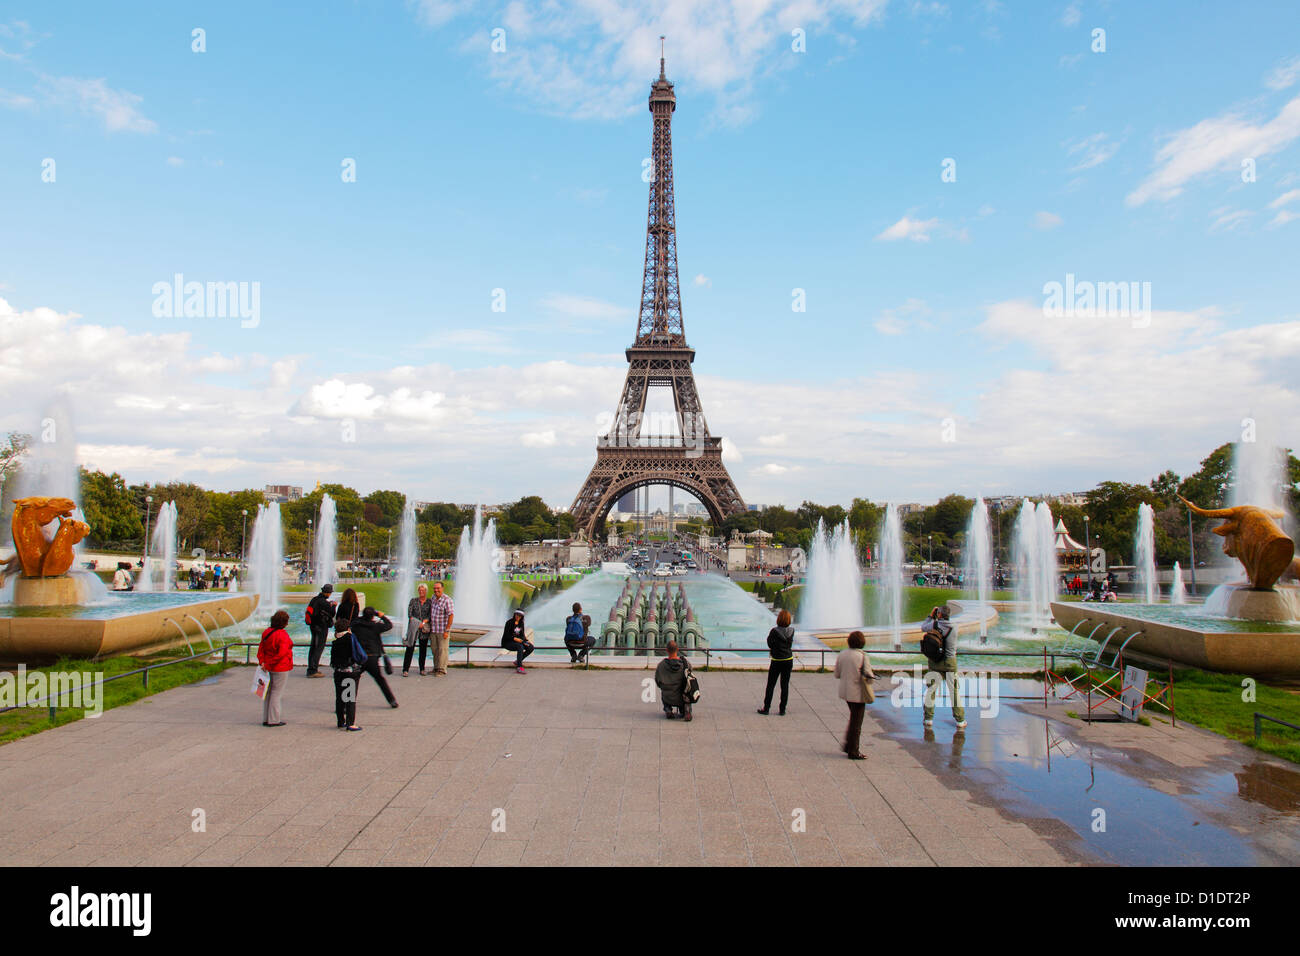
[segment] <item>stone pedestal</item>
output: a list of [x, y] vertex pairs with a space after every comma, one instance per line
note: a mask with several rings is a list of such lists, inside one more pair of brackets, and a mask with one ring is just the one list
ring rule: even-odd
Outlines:
[[1277, 587], [1266, 590], [1258, 590], [1245, 586], [1235, 586], [1230, 589], [1227, 606], [1227, 617], [1255, 621], [1288, 621], [1300, 618], [1300, 593], [1293, 587]]
[[31, 578], [21, 575], [15, 579], [13, 602], [14, 606], [61, 606], [86, 604], [90, 600], [91, 592], [87, 574], [77, 573], [43, 578]]

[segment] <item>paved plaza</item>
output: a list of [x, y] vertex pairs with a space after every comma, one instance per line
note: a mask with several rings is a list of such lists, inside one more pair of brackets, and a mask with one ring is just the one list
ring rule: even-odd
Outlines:
[[[838, 749], [847, 714], [829, 674], [795, 673], [788, 717], [757, 715], [765, 676], [754, 671], [700, 672], [703, 696], [692, 723], [664, 720], [658, 704], [642, 700], [647, 671], [534, 667], [525, 676], [503, 667], [454, 668], [446, 678], [390, 678], [402, 706], [391, 711], [368, 678], [362, 686], [356, 734], [335, 729], [332, 681], [290, 676], [283, 728], [264, 729], [245, 667], [0, 747], [0, 857], [10, 865], [611, 865], [1060, 865], [1084, 863], [1300, 864], [1300, 775], [1289, 765], [1193, 727], [1082, 725], [1057, 705], [1003, 703], [996, 719], [971, 718], [963, 735], [943, 709], [928, 740], [917, 708], [891, 708], [886, 680], [863, 728], [867, 761], [846, 761]], [[193, 831], [198, 810], [207, 830]]]

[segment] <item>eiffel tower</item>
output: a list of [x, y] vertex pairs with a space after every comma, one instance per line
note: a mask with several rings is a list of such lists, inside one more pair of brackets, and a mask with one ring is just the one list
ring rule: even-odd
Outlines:
[[[686, 344], [681, 308], [676, 245], [671, 136], [671, 117], [676, 105], [672, 84], [666, 79], [662, 54], [659, 78], [652, 83], [648, 106], [653, 118], [652, 148], [653, 177], [650, 181], [645, 262], [639, 319], [635, 341], [626, 351], [629, 370], [609, 433], [597, 439], [597, 460], [570, 509], [578, 532], [595, 541], [602, 530], [605, 516], [625, 493], [651, 485], [667, 485], [687, 491], [704, 505], [716, 527], [728, 516], [745, 510], [745, 505], [722, 460], [722, 439], [709, 434], [692, 371], [695, 351]], [[676, 434], [642, 434], [647, 396], [650, 387], [670, 387], [674, 395]]]

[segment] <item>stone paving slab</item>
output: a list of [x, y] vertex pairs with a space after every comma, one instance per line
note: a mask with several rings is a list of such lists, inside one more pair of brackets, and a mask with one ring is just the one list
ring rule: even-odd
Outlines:
[[[510, 668], [453, 668], [447, 677], [390, 677], [402, 707], [389, 710], [372, 681], [362, 683], [358, 717], [363, 733], [342, 733], [334, 727], [332, 682], [291, 675], [284, 707], [287, 727], [264, 729], [243, 668], [0, 747], [0, 859], [18, 865], [812, 865], [1057, 865], [1096, 860], [1076, 828], [999, 796], [999, 786], [935, 763], [942, 750], [920, 739], [919, 717], [879, 704], [869, 710], [863, 733], [867, 761], [847, 761], [838, 748], [847, 713], [830, 674], [797, 674], [788, 717], [756, 715], [764, 678], [751, 672], [700, 673], [704, 696], [692, 723], [665, 720], [658, 705], [644, 700], [646, 672], [539, 668], [520, 676]], [[1177, 761], [1211, 760], [1229, 742], [1210, 735], [1159, 727], [1106, 728], [1108, 743], [1155, 755], [1178, 743]], [[969, 748], [994, 742], [994, 721], [972, 720]], [[204, 815], [206, 831], [194, 832], [195, 810]], [[1070, 730], [1085, 741], [1101, 728]], [[1289, 835], [1274, 843], [1289, 853]]]

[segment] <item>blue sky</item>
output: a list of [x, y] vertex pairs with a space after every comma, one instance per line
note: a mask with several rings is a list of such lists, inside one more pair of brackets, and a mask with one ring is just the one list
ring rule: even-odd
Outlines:
[[[943, 492], [1029, 493], [1083, 489], [1106, 477], [1144, 481], [1168, 466], [1184, 473], [1253, 418], [1263, 440], [1294, 446], [1300, 292], [1300, 9], [1293, 4], [847, 2], [741, 3], [374, 3], [327, 4], [8, 4], [0, 19], [0, 299], [0, 383], [25, 399], [0, 409], [0, 427], [32, 431], [56, 395], [72, 406], [80, 459], [137, 480], [182, 477], [220, 488], [336, 480], [431, 498], [503, 500], [534, 492], [567, 506], [591, 463], [600, 414], [613, 411], [634, 326], [644, 240], [649, 118], [645, 103], [663, 32], [678, 102], [673, 131], [683, 312], [710, 427], [727, 438], [735, 481], [748, 501], [931, 500]], [[1083, 280], [1150, 282], [1152, 319], [1045, 317], [1043, 286], [1070, 273]], [[260, 320], [155, 317], [153, 285], [178, 273], [188, 280], [260, 283]], [[807, 312], [791, 311], [793, 289], [805, 290]], [[356, 182], [341, 181], [343, 160], [356, 160]], [[491, 311], [493, 289], [505, 289], [506, 311]], [[205, 30], [206, 52], [192, 51], [194, 28]]]

